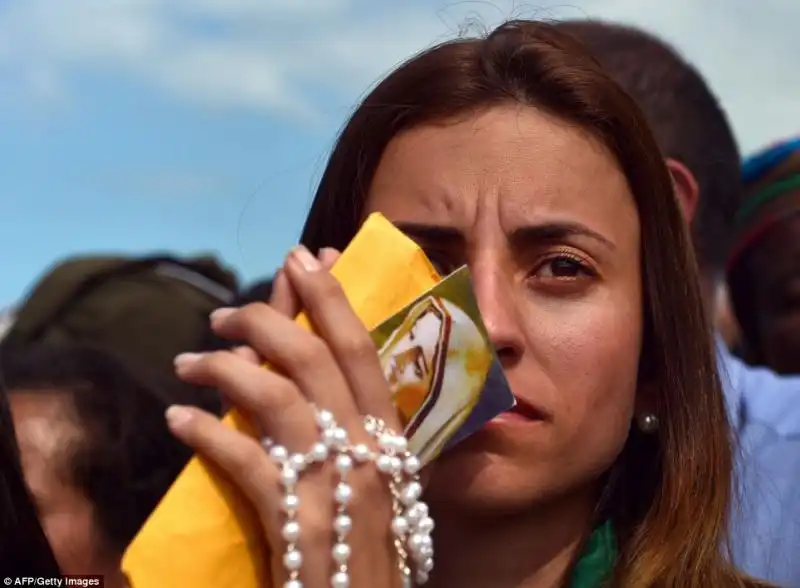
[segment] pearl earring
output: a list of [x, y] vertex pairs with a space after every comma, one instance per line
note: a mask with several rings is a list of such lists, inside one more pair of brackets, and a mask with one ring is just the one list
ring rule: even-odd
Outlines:
[[645, 413], [637, 418], [638, 427], [640, 431], [646, 434], [651, 434], [657, 431], [659, 427], [659, 423], [658, 419], [654, 414], [650, 413]]

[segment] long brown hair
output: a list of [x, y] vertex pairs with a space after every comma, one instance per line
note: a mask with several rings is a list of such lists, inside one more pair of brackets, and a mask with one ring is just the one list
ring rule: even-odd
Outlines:
[[721, 553], [730, 502], [732, 467], [730, 435], [709, 329], [704, 316], [694, 256], [661, 154], [637, 106], [605, 73], [578, 42], [542, 22], [512, 21], [500, 26], [485, 38], [445, 42], [412, 58], [389, 75], [366, 98], [343, 129], [331, 155], [304, 228], [302, 242], [314, 251], [324, 246], [345, 248], [364, 218], [365, 202], [375, 170], [389, 141], [400, 132], [425, 123], [439, 123], [502, 103], [515, 102], [542, 109], [580, 126], [597, 136], [617, 158], [636, 200], [642, 227], [642, 272], [645, 295], [645, 331], [641, 360], [642, 385], [638, 393], [649, 394], [661, 424], [658, 433], [649, 438], [634, 430], [610, 476], [600, 509], [614, 520], [620, 543], [620, 556], [612, 584], [617, 587], [713, 588], [749, 584], [732, 570]]

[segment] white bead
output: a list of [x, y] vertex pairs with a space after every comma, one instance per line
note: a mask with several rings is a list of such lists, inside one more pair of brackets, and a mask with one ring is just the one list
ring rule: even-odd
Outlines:
[[313, 445], [310, 451], [310, 455], [313, 460], [317, 462], [321, 462], [326, 460], [329, 454], [327, 446], [323, 443], [318, 442]]
[[305, 455], [297, 453], [292, 455], [289, 459], [289, 464], [295, 471], [300, 472], [304, 470], [306, 467]]
[[284, 511], [288, 512], [292, 512], [296, 510], [299, 506], [299, 497], [294, 494], [288, 494], [283, 497], [282, 502], [282, 507]]
[[335, 501], [340, 504], [346, 504], [351, 500], [352, 496], [352, 489], [349, 484], [343, 483], [339, 483], [336, 488], [334, 494]]
[[300, 551], [296, 550], [289, 550], [284, 554], [283, 559], [284, 566], [287, 570], [291, 571], [295, 571], [299, 570], [302, 564], [302, 555]]
[[417, 501], [420, 497], [422, 493], [422, 488], [419, 482], [414, 481], [410, 483], [402, 490], [400, 498], [401, 502], [406, 505], [410, 505]]
[[381, 455], [376, 462], [376, 466], [378, 470], [384, 473], [388, 473], [391, 472], [392, 464], [392, 458], [387, 455]]
[[284, 446], [276, 445], [271, 448], [269, 453], [271, 458], [275, 461], [282, 462], [286, 460], [288, 456], [288, 452]]
[[349, 588], [349, 575], [345, 572], [337, 572], [332, 576], [331, 581], [331, 588]]
[[394, 436], [388, 433], [384, 433], [380, 435], [378, 440], [378, 444], [381, 449], [387, 452], [392, 453], [396, 450], [396, 446]]
[[357, 460], [355, 461], [363, 462], [369, 459], [370, 455], [370, 451], [368, 446], [364, 444], [357, 444], [352, 449], [353, 457]]
[[326, 410], [321, 410], [316, 414], [316, 419], [319, 426], [324, 429], [327, 429], [335, 425], [335, 421], [332, 413]]
[[425, 572], [418, 570], [416, 576], [417, 583], [421, 585], [421, 584], [425, 584], [428, 580], [429, 579], [429, 575]]
[[405, 472], [411, 475], [415, 474], [420, 470], [421, 464], [420, 460], [416, 456], [408, 456], [405, 460], [404, 466]]
[[433, 531], [435, 526], [432, 518], [426, 516], [419, 521], [417, 528], [420, 533], [429, 534]]
[[332, 549], [332, 556], [335, 561], [340, 565], [346, 563], [349, 558], [351, 554], [351, 548], [347, 543], [339, 542], [334, 545]]
[[406, 452], [408, 447], [407, 439], [403, 436], [399, 435], [395, 437], [395, 447], [398, 452], [402, 454]]
[[348, 436], [346, 431], [342, 428], [336, 427], [338, 428], [333, 429], [334, 442], [336, 443], [337, 447], [341, 447], [347, 444], [348, 440]]
[[288, 580], [288, 581], [284, 583], [283, 588], [303, 588], [303, 585], [301, 581], [296, 579], [294, 580]]
[[423, 502], [417, 502], [409, 508], [405, 515], [409, 520], [411, 522], [416, 525], [424, 518], [428, 515], [428, 506]]
[[352, 458], [348, 455], [344, 454], [341, 454], [337, 456], [335, 464], [337, 470], [341, 473], [339, 474], [344, 474], [352, 470], [353, 464]]
[[281, 480], [284, 485], [291, 485], [297, 482], [298, 478], [297, 471], [288, 465], [283, 467], [281, 473]]
[[268, 451], [274, 446], [274, 442], [271, 438], [267, 437], [263, 437], [260, 441], [261, 446], [264, 450]]
[[294, 543], [298, 540], [300, 533], [300, 527], [298, 521], [289, 521], [285, 523], [282, 529], [282, 536], [284, 540], [288, 543]]
[[377, 432], [378, 427], [377, 424], [373, 418], [369, 418], [365, 420], [365, 429], [368, 434], [373, 435]]
[[408, 545], [411, 550], [416, 553], [419, 553], [423, 546], [423, 536], [417, 533], [413, 533], [408, 540]]
[[399, 473], [402, 469], [403, 464], [401, 459], [397, 457], [391, 457], [390, 473], [395, 474]]
[[424, 545], [420, 550], [417, 559], [422, 560], [428, 559], [433, 557], [434, 553], [433, 549], [431, 545]]
[[392, 520], [391, 527], [394, 534], [398, 536], [404, 536], [408, 531], [410, 526], [408, 521], [405, 517], [401, 516], [397, 516]]
[[432, 558], [427, 558], [418, 564], [420, 569], [425, 572], [431, 572], [434, 566], [434, 563]]
[[347, 515], [341, 514], [336, 517], [334, 521], [334, 529], [337, 535], [343, 536], [350, 532], [352, 528], [352, 519]]

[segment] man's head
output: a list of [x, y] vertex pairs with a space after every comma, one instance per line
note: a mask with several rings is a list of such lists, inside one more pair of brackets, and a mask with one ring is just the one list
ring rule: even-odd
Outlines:
[[670, 167], [676, 191], [687, 219], [691, 222], [693, 242], [705, 281], [710, 282], [721, 274], [734, 228], [734, 220], [742, 199], [739, 152], [730, 126], [718, 101], [700, 74], [670, 46], [652, 35], [632, 27], [598, 21], [576, 20], [559, 23], [557, 27], [582, 41], [611, 76], [635, 99], [647, 118]]

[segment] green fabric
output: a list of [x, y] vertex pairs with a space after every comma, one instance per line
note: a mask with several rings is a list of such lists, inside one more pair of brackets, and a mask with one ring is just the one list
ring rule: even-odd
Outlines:
[[616, 536], [611, 520], [596, 528], [590, 537], [577, 564], [574, 568], [569, 588], [601, 588], [610, 577], [617, 559], [618, 553]]

